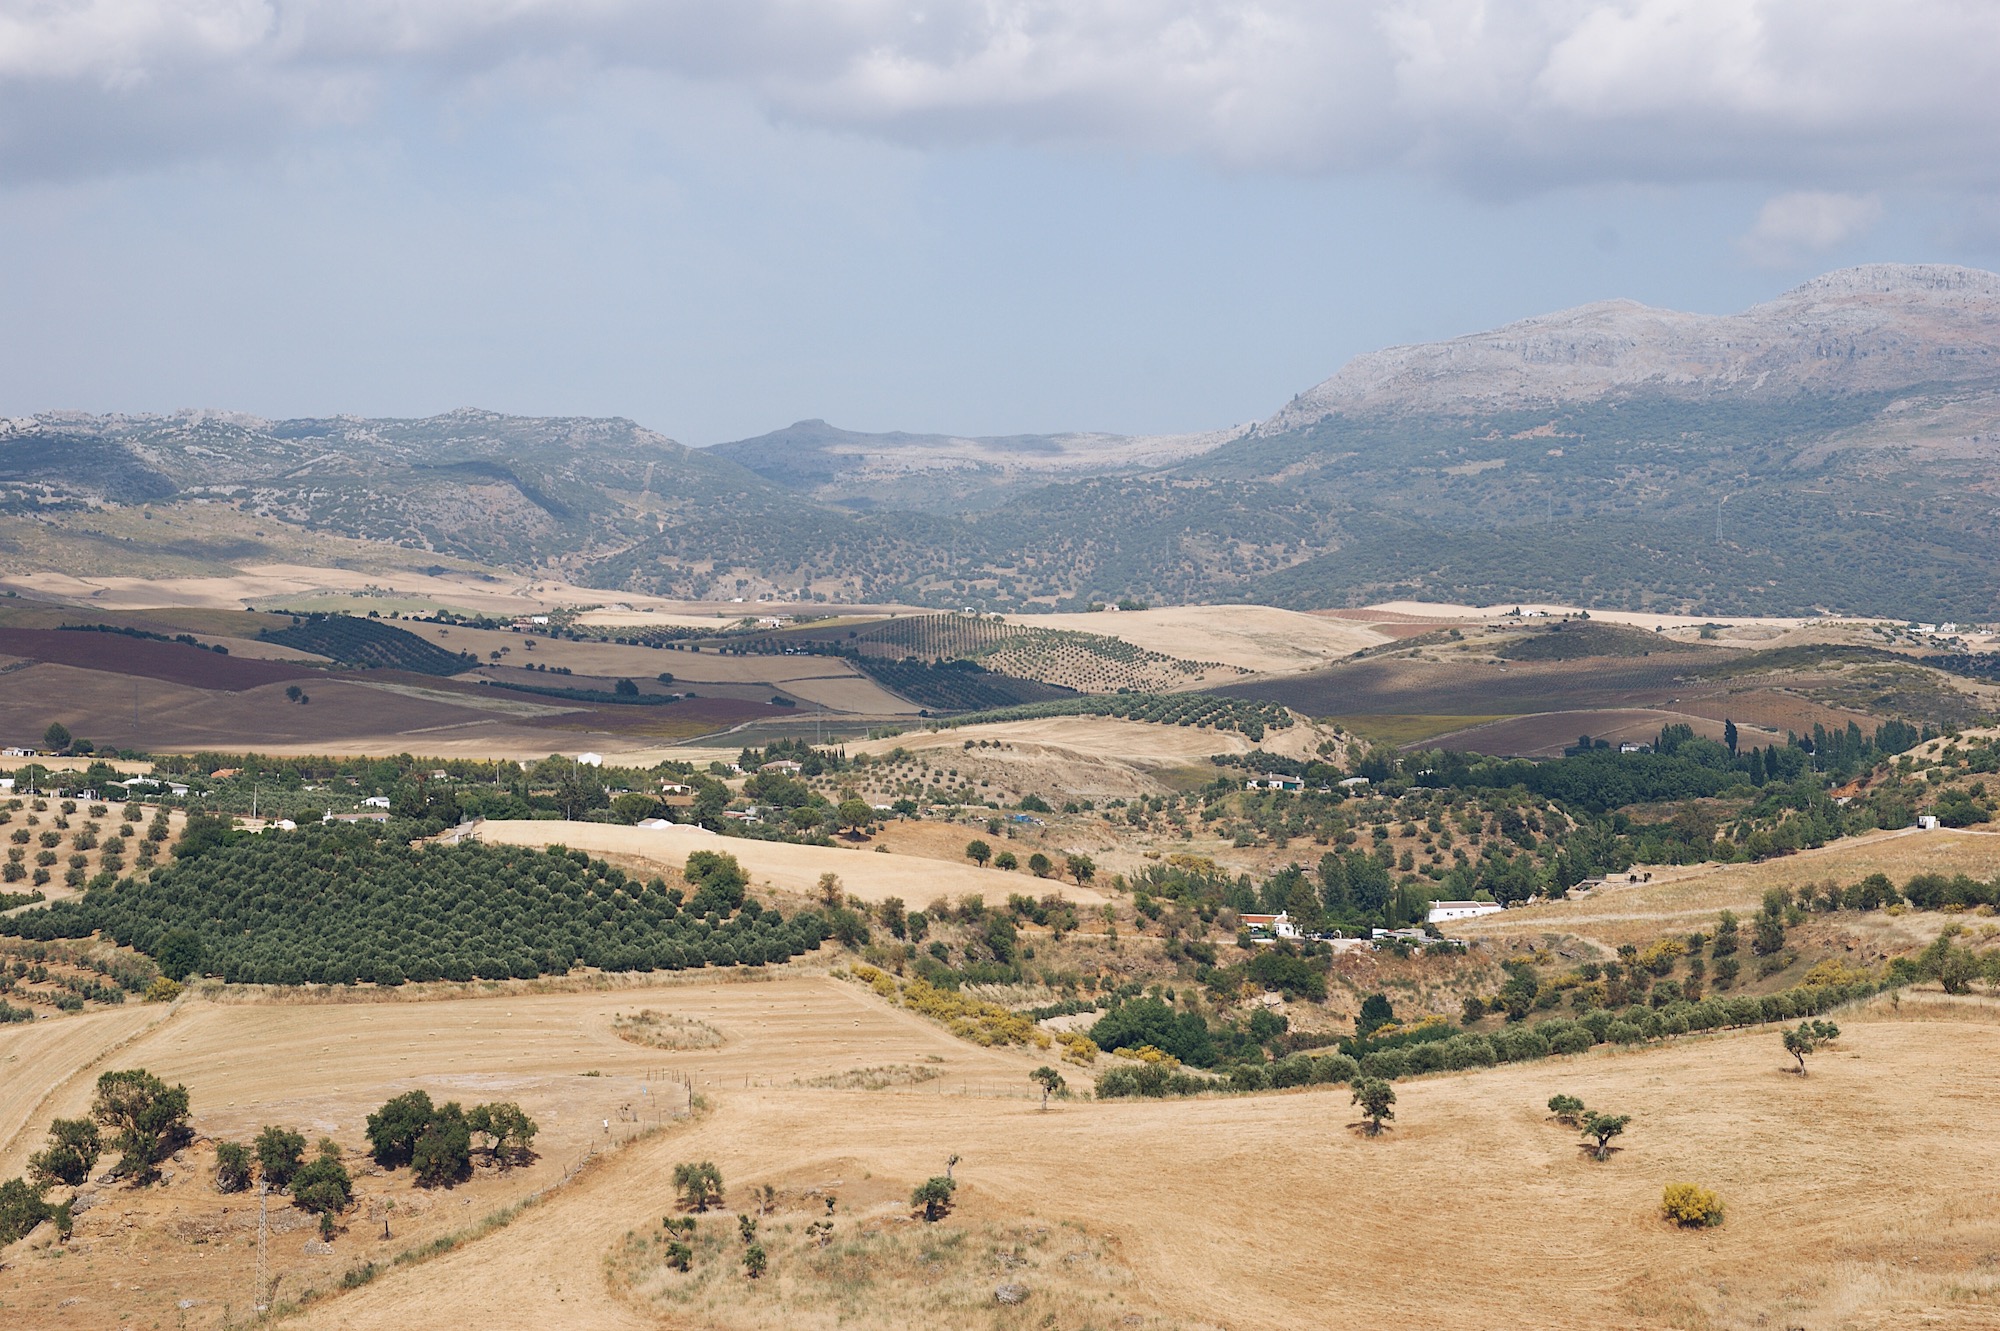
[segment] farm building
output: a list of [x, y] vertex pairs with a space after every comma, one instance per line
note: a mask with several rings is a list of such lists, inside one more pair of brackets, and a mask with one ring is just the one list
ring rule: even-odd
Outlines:
[[795, 760], [785, 759], [764, 763], [758, 768], [759, 772], [773, 772], [791, 775], [799, 774], [802, 770], [802, 764]]
[[1303, 789], [1303, 781], [1299, 778], [1281, 775], [1251, 778], [1245, 784], [1245, 790], [1256, 790], [1261, 789], [1287, 791], [1297, 791]]
[[364, 808], [389, 809], [391, 802], [387, 796], [377, 796], [365, 797], [361, 802]]
[[335, 814], [329, 810], [323, 816], [322, 823], [342, 823], [387, 822], [390, 814], [384, 812], [364, 812]]
[[1936, 830], [1940, 825], [1940, 820], [1936, 815], [1928, 814], [1918, 815], [1916, 826], [1921, 830]]
[[1499, 903], [1488, 901], [1436, 901], [1431, 904], [1427, 917], [1428, 922], [1434, 924], [1456, 920], [1476, 918], [1501, 911], [1505, 908]]
[[580, 765], [594, 767], [601, 767], [603, 763], [603, 755], [593, 752], [586, 752], [576, 755], [575, 762]]
[[1371, 785], [1370, 779], [1364, 776], [1353, 776], [1341, 780], [1338, 784], [1341, 788], [1350, 790], [1359, 789]]
[[1300, 937], [1300, 932], [1287, 913], [1281, 912], [1276, 914], [1244, 913], [1240, 918], [1243, 926], [1251, 931], [1254, 936], [1262, 932], [1273, 939], [1295, 939]]

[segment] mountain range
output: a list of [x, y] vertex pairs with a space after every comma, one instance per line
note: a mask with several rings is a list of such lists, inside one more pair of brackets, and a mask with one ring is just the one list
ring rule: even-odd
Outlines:
[[509, 567], [551, 569], [592, 586], [691, 596], [760, 592], [1001, 609], [1072, 608], [1097, 600], [1253, 600], [1311, 609], [1406, 595], [1455, 600], [1559, 599], [1589, 605], [1737, 613], [1847, 613], [1974, 620], [2000, 617], [2000, 572], [1994, 568], [1995, 465], [2000, 452], [2000, 275], [1936, 265], [1877, 265], [1831, 273], [1735, 316], [1698, 316], [1613, 300], [1525, 320], [1486, 333], [1360, 356], [1259, 423], [1177, 436], [861, 434], [811, 420], [756, 438], [693, 450], [626, 420], [512, 417], [467, 410], [421, 420], [269, 420], [215, 411], [126, 417], [52, 413], [0, 422], [0, 560], [9, 559], [4, 516], [77, 524], [119, 508], [224, 501], [262, 519]]

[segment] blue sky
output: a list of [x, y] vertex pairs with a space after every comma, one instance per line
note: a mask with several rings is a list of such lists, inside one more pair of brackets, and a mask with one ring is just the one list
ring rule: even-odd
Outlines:
[[690, 443], [716, 443], [815, 415], [858, 429], [1159, 432], [1210, 428], [1266, 415], [1357, 353], [1613, 296], [1714, 313], [1744, 308], [1828, 267], [1880, 259], [2000, 265], [1995, 181], [2000, 14], [1962, 2], [1889, 6], [1783, 0], [1465, 0], [963, 3], [448, 0], [182, 0], [0, 1], [0, 403], [0, 413], [226, 408], [268, 415], [421, 415], [467, 404], [532, 414], [625, 415]]

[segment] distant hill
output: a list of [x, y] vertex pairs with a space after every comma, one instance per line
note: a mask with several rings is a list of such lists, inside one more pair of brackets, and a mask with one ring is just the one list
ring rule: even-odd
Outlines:
[[1206, 453], [1249, 432], [1250, 424], [1196, 435], [1128, 436], [1094, 433], [974, 437], [896, 432], [866, 433], [845, 430], [815, 418], [751, 439], [714, 445], [705, 451], [736, 463], [778, 484], [854, 509], [913, 508], [943, 512], [972, 507], [990, 511], [1027, 487], [1086, 476], [1154, 470]]
[[775, 593], [992, 610], [1079, 608], [1093, 601], [1253, 601], [1309, 609], [1412, 596], [1459, 601], [1550, 600], [1595, 607], [1781, 614], [1836, 612], [1964, 621], [2000, 618], [2000, 567], [1992, 557], [2000, 447], [2000, 275], [1935, 265], [1877, 265], [1829, 274], [1735, 316], [1684, 314], [1613, 301], [1526, 320], [1480, 335], [1363, 355], [1256, 426], [1188, 436], [864, 434], [809, 420], [757, 438], [694, 451], [625, 420], [517, 418], [467, 410], [415, 421], [268, 421], [213, 412], [154, 417], [42, 416], [0, 423], [0, 564], [11, 557], [5, 514], [84, 518], [105, 506], [226, 500], [259, 517], [527, 570], [549, 568], [590, 586], [694, 597]]

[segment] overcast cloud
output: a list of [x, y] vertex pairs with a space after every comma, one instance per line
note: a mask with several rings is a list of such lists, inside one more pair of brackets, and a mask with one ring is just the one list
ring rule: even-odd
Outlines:
[[[1457, 306], [1404, 284], [1407, 318], [1376, 309], [1272, 323], [1265, 344], [1223, 354], [1269, 362], [1271, 405], [1301, 385], [1278, 380], [1386, 340], [1458, 330], [1595, 294], [1746, 304], [1814, 264], [1870, 257], [1977, 260], [1994, 246], [2000, 150], [2000, 3], [1960, 0], [817, 0], [0, 0], [0, 243], [44, 245], [56, 263], [120, 265], [166, 242], [148, 217], [163, 206], [190, 210], [169, 269], [227, 273], [240, 215], [351, 217], [398, 272], [397, 249], [452, 234], [458, 262], [491, 252], [490, 282], [519, 282], [565, 320], [577, 316], [534, 261], [560, 255], [587, 290], [646, 280], [687, 319], [729, 321], [753, 298], [774, 326], [846, 310], [891, 329], [938, 318], [943, 256], [1006, 251], [1047, 212], [1089, 197], [1073, 228], [992, 265], [991, 286], [954, 295], [987, 302], [1043, 278], [1078, 300], [1131, 300], [1136, 285], [1105, 284], [1135, 232], [1157, 231], [1195, 305], [1215, 273], [1266, 284], [1323, 281], [1316, 299], [1353, 301], [1366, 283], [1313, 249], [1360, 240], [1369, 222], [1352, 208], [1426, 209], [1366, 235], [1377, 260], [1414, 268], [1452, 248], [1487, 266], [1522, 263], [1521, 239], [1540, 227], [1568, 238], [1504, 286], [1464, 283]], [[603, 217], [640, 215], [703, 261], [669, 275], [639, 236], [605, 242]], [[115, 357], [96, 381], [35, 371], [38, 343], [18, 347], [29, 368], [0, 369], [0, 394], [49, 383], [112, 398]], [[325, 265], [281, 219], [266, 270], [310, 287]], [[1647, 212], [1689, 231], [1693, 250], [1642, 258], [1626, 242]], [[788, 308], [781, 290], [809, 288], [828, 264], [851, 268], [857, 290]], [[570, 193], [572, 206], [525, 224], [517, 211], [525, 183]], [[1082, 425], [1138, 427], [1139, 377]], [[1182, 383], [1157, 322], [1095, 334], [1156, 341], [1157, 383]], [[486, 381], [437, 373], [442, 403], [493, 393]], [[69, 312], [74, 346], [111, 348], [117, 336]], [[1227, 199], [1244, 233], [1195, 222], [1208, 199]], [[1192, 428], [1235, 418], [1251, 401], [1233, 388]], [[54, 310], [65, 293], [20, 278], [12, 296]], [[368, 375], [342, 380], [327, 355], [328, 390], [368, 398]], [[822, 209], [816, 233], [788, 232], [773, 215]], [[427, 277], [404, 275], [393, 295], [423, 310]], [[991, 366], [1021, 402], [1028, 363]], [[1027, 424], [982, 418], [900, 422], [954, 428]], [[1247, 263], [1241, 247], [1280, 241], [1299, 247]], [[353, 325], [325, 329], [329, 353], [364, 335]], [[1024, 197], [1044, 209], [1029, 223], [1010, 211]], [[1288, 359], [1286, 338], [1319, 340]], [[712, 394], [745, 386], [706, 375]], [[911, 354], [888, 337], [879, 358]], [[229, 391], [213, 376], [188, 391]]]
[[326, 123], [355, 124], [381, 114], [399, 86], [445, 96], [548, 98], [609, 68], [646, 70], [744, 88], [776, 115], [917, 144], [1065, 142], [1192, 154], [1236, 168], [1313, 172], [1417, 166], [1479, 189], [1509, 192], [1552, 182], [1770, 178], [1822, 186], [1893, 180], [1986, 188], [1997, 166], [1989, 149], [2000, 121], [2000, 6], [1973, 0], [1887, 4], [1877, 0], [1374, 0], [1156, 0], [708, 0], [15, 0], [0, 7], [0, 75], [8, 100], [6, 164], [13, 177], [127, 167], [166, 155], [235, 152]]

